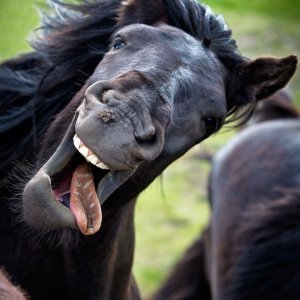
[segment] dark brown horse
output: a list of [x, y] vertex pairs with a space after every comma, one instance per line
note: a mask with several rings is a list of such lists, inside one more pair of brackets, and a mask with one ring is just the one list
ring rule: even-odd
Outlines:
[[[37, 41], [33, 43], [35, 51], [18, 59], [4, 63], [0, 69], [1, 120], [0, 124], [1, 142], [1, 192], [5, 198], [0, 202], [1, 208], [0, 262], [19, 284], [35, 299], [138, 299], [139, 295], [131, 272], [134, 244], [133, 210], [136, 196], [144, 189], [174, 160], [219, 129], [227, 116], [235, 113], [241, 108], [269, 95], [286, 84], [295, 71], [297, 60], [295, 55], [280, 59], [264, 58], [250, 61], [239, 54], [229, 29], [221, 18], [212, 14], [208, 8], [190, 0], [141, 0], [85, 1], [82, 5], [61, 4], [57, 1], [51, 1], [55, 11], [44, 17], [44, 26]], [[17, 213], [10, 210], [8, 199], [15, 195], [16, 177], [27, 183], [22, 193], [22, 221], [16, 222]], [[22, 170], [9, 180], [6, 175], [14, 162], [26, 160], [33, 162], [32, 173]]]
[[255, 125], [241, 132], [214, 157], [210, 185], [210, 200], [212, 208], [212, 218], [207, 228], [199, 239], [193, 243], [176, 266], [167, 280], [153, 298], [174, 300], [203, 299], [247, 300], [280, 299], [300, 299], [300, 293], [300, 217], [300, 128], [299, 113], [286, 97], [286, 91], [277, 94], [271, 101], [257, 110], [255, 121], [264, 123]]

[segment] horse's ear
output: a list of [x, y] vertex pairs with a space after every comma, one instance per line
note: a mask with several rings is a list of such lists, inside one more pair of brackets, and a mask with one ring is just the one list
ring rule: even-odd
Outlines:
[[269, 96], [286, 85], [295, 72], [297, 64], [297, 57], [294, 55], [282, 58], [261, 58], [241, 64], [237, 66], [229, 83], [228, 92], [228, 100], [230, 101], [229, 106], [240, 106], [252, 102], [260, 100]]
[[167, 15], [165, 11], [165, 7], [162, 0], [123, 0], [118, 13], [118, 26], [122, 27], [128, 25], [135, 23], [140, 23], [150, 25], [160, 22], [167, 22]]

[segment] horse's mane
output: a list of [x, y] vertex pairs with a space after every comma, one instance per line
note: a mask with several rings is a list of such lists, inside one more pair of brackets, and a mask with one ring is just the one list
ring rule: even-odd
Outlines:
[[[0, 149], [1, 156], [0, 167], [0, 180], [4, 177], [13, 160], [23, 158], [37, 151], [41, 137], [56, 114], [62, 110], [79, 90], [101, 60], [108, 49], [110, 36], [122, 24], [155, 22], [153, 18], [145, 18], [145, 12], [140, 9], [134, 10], [132, 3], [140, 1], [134, 0], [83, 0], [77, 4], [63, 3], [58, 0], [51, 0], [49, 9], [43, 12], [42, 25], [36, 32], [36, 36], [31, 42], [34, 51], [3, 63], [0, 67], [0, 136], [1, 140]], [[149, 0], [146, 5], [155, 7], [155, 11], [164, 11], [166, 15], [162, 17], [171, 25], [178, 27], [202, 41], [206, 46], [211, 48], [226, 68], [230, 69], [243, 60], [242, 56], [238, 53], [235, 41], [231, 37], [231, 31], [226, 25], [221, 17], [213, 15], [209, 8], [191, 0]], [[162, 9], [156, 9], [160, 5]]]
[[300, 287], [299, 283], [300, 279], [300, 190], [292, 191], [285, 191], [283, 196], [276, 200], [255, 206], [242, 217], [239, 230], [234, 243], [231, 258], [231, 268], [227, 276], [228, 279], [226, 300], [237, 299], [257, 299], [300, 299]]

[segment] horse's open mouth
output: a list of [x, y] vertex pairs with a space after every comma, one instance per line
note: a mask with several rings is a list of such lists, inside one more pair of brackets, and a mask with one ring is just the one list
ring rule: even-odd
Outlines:
[[[76, 153], [67, 164], [65, 168], [51, 177], [51, 188], [56, 199], [71, 210], [75, 217], [77, 225], [82, 233], [87, 234], [92, 234], [99, 230], [101, 225], [102, 217], [100, 201], [97, 194], [96, 189], [100, 181], [109, 171], [107, 170], [100, 169], [99, 166], [95, 167], [88, 159], [88, 155], [83, 155], [89, 151], [87, 147], [80, 142], [81, 146], [78, 150], [81, 151]], [[89, 158], [94, 158], [93, 153]], [[91, 159], [96, 162], [97, 160]]]
[[79, 228], [82, 233], [86, 235], [93, 234], [99, 230], [101, 225], [102, 219], [101, 205], [107, 200], [109, 196], [121, 186], [133, 174], [134, 170], [124, 170], [120, 171], [110, 170], [80, 139], [75, 133], [74, 124], [76, 117], [75, 117], [63, 141], [52, 156], [34, 177], [25, 187], [23, 197], [23, 208], [25, 220], [30, 224], [36, 227], [56, 228], [67, 227]]

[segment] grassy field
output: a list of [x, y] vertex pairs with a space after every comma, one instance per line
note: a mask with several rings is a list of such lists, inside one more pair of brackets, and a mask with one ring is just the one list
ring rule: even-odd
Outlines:
[[[224, 133], [219, 133], [201, 145], [194, 148], [182, 158], [173, 164], [141, 195], [137, 205], [136, 214], [137, 240], [134, 270], [143, 294], [147, 294], [155, 289], [185, 248], [204, 227], [209, 217], [209, 211], [206, 201], [206, 192], [207, 178], [210, 167], [208, 163], [199, 160], [198, 153], [202, 151], [217, 151], [234, 133], [226, 129]], [[253, 58], [259, 55], [267, 55], [284, 56], [292, 53], [300, 55], [300, 0], [254, 0], [250, 1], [230, 0], [207, 0], [206, 4], [210, 5], [215, 12], [223, 14], [225, 19], [232, 29], [240, 49], [243, 54]], [[38, 15], [34, 9], [32, 0], [0, 0], [0, 61], [7, 58], [30, 49], [25, 42], [32, 28], [38, 26]], [[290, 86], [300, 107], [300, 72], [298, 71]]]

